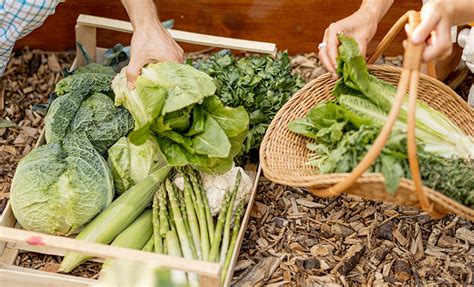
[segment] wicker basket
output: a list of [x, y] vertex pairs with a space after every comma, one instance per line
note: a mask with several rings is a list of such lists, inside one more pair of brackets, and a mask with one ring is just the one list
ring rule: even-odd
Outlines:
[[[305, 117], [309, 110], [319, 103], [333, 99], [332, 93], [335, 82], [329, 74], [325, 74], [307, 84], [288, 101], [277, 114], [270, 125], [263, 140], [260, 151], [260, 159], [262, 168], [266, 177], [270, 180], [284, 185], [302, 187], [318, 195], [318, 190], [327, 188], [344, 180], [349, 175], [340, 173], [332, 174], [319, 174], [317, 168], [306, 165], [310, 151], [305, 147], [310, 140], [288, 130], [288, 123], [296, 119]], [[426, 75], [420, 75], [418, 98], [446, 115], [468, 135], [474, 136], [474, 111], [455, 92], [441, 82]], [[407, 179], [402, 179], [396, 196], [392, 196], [386, 192], [383, 175], [377, 173], [364, 173], [357, 180], [346, 192], [370, 199], [395, 202], [402, 205], [409, 205], [418, 206], [419, 202], [413, 182]], [[423, 186], [423, 190], [433, 205], [433, 214], [441, 215], [451, 211], [470, 220], [474, 220], [474, 210], [460, 204], [438, 192]], [[399, 81], [402, 68], [385, 65], [370, 65], [369, 69], [371, 73], [380, 79], [396, 85]]]

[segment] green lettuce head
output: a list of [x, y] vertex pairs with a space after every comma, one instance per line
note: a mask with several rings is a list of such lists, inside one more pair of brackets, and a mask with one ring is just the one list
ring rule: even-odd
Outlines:
[[151, 136], [157, 139], [160, 150], [168, 165], [173, 166], [183, 166], [189, 164], [202, 171], [213, 173], [221, 173], [230, 169], [234, 158], [240, 151], [249, 126], [249, 116], [242, 106], [233, 108], [224, 106], [218, 97], [214, 96], [216, 86], [210, 76], [187, 65], [168, 62], [162, 62], [146, 66], [137, 80], [135, 89], [129, 91], [124, 69], [112, 80], [112, 86], [116, 96], [114, 104], [125, 106], [135, 119], [135, 127], [129, 136], [130, 142], [137, 145], [143, 144]]

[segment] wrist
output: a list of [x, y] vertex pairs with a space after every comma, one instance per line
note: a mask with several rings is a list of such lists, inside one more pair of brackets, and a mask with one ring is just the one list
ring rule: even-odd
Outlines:
[[393, 3], [393, 0], [363, 0], [363, 1], [358, 11], [359, 13], [363, 13], [364, 17], [368, 17], [369, 21], [378, 24], [387, 12], [390, 7]]
[[133, 23], [132, 23], [134, 30], [134, 31], [147, 33], [151, 31], [155, 31], [157, 30], [161, 32], [164, 30], [161, 23], [158, 18], [146, 17], [146, 19], [142, 19]]
[[155, 5], [153, 0], [121, 0], [129, 16], [132, 25], [135, 30], [141, 30], [150, 28], [157, 25], [161, 25], [157, 13]]
[[456, 26], [466, 24], [470, 22], [474, 21], [474, 5], [472, 5], [472, 0], [445, 1], [441, 0], [434, 1], [439, 7], [434, 9], [443, 11], [446, 18], [452, 26]]

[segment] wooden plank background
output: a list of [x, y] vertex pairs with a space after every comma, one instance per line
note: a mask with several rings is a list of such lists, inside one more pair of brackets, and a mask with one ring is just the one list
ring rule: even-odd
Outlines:
[[[175, 19], [175, 29], [208, 34], [271, 42], [275, 42], [279, 50], [287, 50], [292, 54], [296, 53], [316, 51], [316, 46], [321, 40], [325, 29], [329, 24], [353, 13], [360, 5], [361, 0], [204, 0], [162, 0], [156, 2], [161, 20]], [[94, 0], [68, 0], [58, 6], [54, 15], [50, 16], [42, 26], [18, 42], [16, 48], [26, 46], [48, 50], [64, 50], [74, 47], [74, 27], [76, 18], [80, 13], [125, 20], [129, 20], [126, 12], [119, 0], [98, 1]], [[395, 4], [381, 22], [376, 37], [368, 49], [373, 48], [398, 18], [409, 9], [420, 9], [421, 0], [395, 0]], [[98, 45], [102, 47], [110, 47], [119, 42], [127, 45], [130, 40], [130, 35], [103, 31], [98, 31]], [[401, 41], [405, 35], [400, 35], [386, 53], [392, 55], [402, 53]], [[182, 45], [187, 52], [203, 48], [184, 44]]]

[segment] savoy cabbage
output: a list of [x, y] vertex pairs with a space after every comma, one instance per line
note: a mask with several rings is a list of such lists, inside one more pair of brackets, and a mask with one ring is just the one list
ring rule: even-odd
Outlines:
[[124, 108], [114, 106], [110, 84], [113, 76], [109, 69], [94, 65], [84, 67], [59, 82], [55, 90], [59, 97], [52, 102], [45, 119], [45, 133], [47, 144], [34, 149], [21, 160], [14, 176], [11, 189], [11, 203], [14, 214], [18, 221], [25, 229], [59, 235], [67, 235], [76, 232], [111, 203], [114, 193], [113, 176], [102, 154], [121, 137], [126, 135], [133, 127], [133, 118]]
[[44, 145], [34, 149], [19, 162], [11, 187], [11, 205], [16, 218], [23, 228], [50, 234], [67, 235], [75, 232], [111, 203], [113, 195], [113, 179], [105, 161], [94, 148], [84, 135], [71, 133], [60, 143], [53, 143]]

